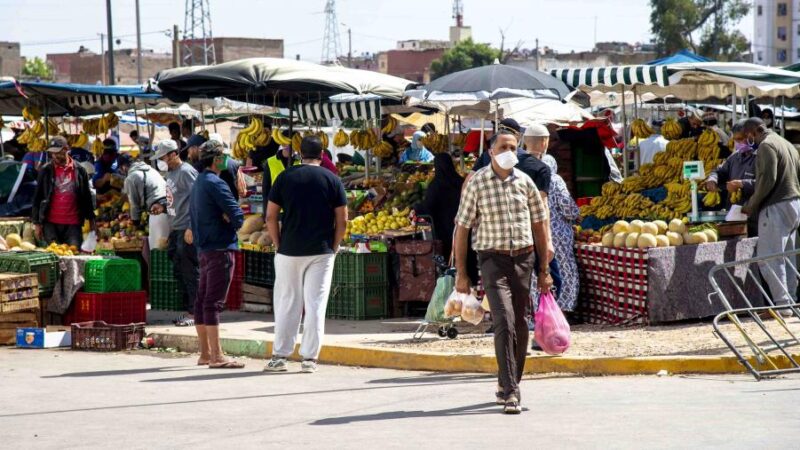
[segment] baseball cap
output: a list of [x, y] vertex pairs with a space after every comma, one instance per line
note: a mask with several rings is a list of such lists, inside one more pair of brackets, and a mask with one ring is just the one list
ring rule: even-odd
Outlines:
[[231, 155], [232, 151], [230, 147], [226, 144], [222, 137], [223, 136], [219, 133], [210, 133], [208, 141], [216, 141], [222, 144], [223, 148], [223, 153], [227, 155]]
[[186, 145], [180, 150], [182, 151], [194, 146], [198, 146], [198, 147], [205, 143], [207, 139], [201, 135], [197, 134], [194, 134], [188, 139]]
[[224, 154], [224, 146], [221, 141], [213, 140], [209, 140], [200, 146], [200, 160], [215, 157]]
[[550, 133], [548, 129], [543, 125], [538, 123], [534, 123], [527, 127], [524, 133], [524, 137], [550, 137]]
[[501, 121], [498, 128], [505, 128], [518, 134], [521, 132], [521, 127], [515, 119], [511, 118], [506, 118]]
[[62, 136], [53, 136], [49, 141], [47, 151], [50, 152], [56, 153], [60, 151], [65, 147], [69, 147], [67, 140]]
[[177, 152], [178, 150], [177, 143], [173, 140], [169, 139], [167, 140], [163, 140], [158, 143], [156, 147], [156, 152], [149, 158], [152, 160], [156, 160], [161, 158], [172, 152]]

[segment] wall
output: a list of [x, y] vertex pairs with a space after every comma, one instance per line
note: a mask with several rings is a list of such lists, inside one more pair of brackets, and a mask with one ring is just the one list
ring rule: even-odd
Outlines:
[[426, 83], [430, 81], [430, 66], [432, 62], [440, 57], [444, 53], [444, 49], [433, 49], [429, 50], [418, 51], [408, 50], [391, 50], [378, 54], [378, 71], [420, 83]]
[[[258, 57], [267, 57], [284, 58], [284, 43], [282, 39], [235, 38], [227, 37], [215, 37], [213, 41], [216, 63], [221, 63], [240, 59]], [[195, 48], [194, 51], [197, 64], [202, 64], [203, 55], [199, 48]], [[192, 41], [181, 41], [181, 54], [185, 57], [184, 44]]]
[[[70, 63], [69, 81], [75, 83], [95, 84], [102, 81], [102, 61], [100, 55], [89, 53], [75, 53]], [[135, 49], [123, 49], [114, 51], [115, 84], [138, 84], [137, 73], [137, 55]], [[142, 74], [143, 82], [152, 77], [161, 70], [173, 67], [171, 54], [163, 53], [154, 53], [150, 51], [142, 51]]]
[[22, 70], [22, 62], [20, 54], [20, 44], [17, 42], [10, 42], [0, 41], [0, 76], [6, 76], [19, 77]]

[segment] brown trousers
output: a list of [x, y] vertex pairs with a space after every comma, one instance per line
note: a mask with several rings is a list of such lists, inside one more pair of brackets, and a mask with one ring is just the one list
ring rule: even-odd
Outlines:
[[506, 397], [512, 394], [520, 395], [518, 385], [523, 375], [529, 340], [529, 332], [526, 320], [530, 307], [530, 287], [535, 258], [533, 252], [512, 257], [488, 252], [479, 252], [479, 259], [484, 289], [490, 305], [494, 330], [494, 340], [496, 357], [498, 365], [498, 379]]

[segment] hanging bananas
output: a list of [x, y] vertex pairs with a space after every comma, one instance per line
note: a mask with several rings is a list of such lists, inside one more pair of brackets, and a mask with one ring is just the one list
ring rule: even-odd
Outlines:
[[662, 127], [662, 135], [668, 140], [675, 140], [680, 138], [683, 132], [681, 125], [673, 118], [668, 118], [665, 122]]
[[96, 157], [100, 157], [102, 155], [104, 147], [102, 141], [99, 137], [95, 137], [95, 139], [92, 145], [92, 152]]
[[720, 204], [721, 199], [719, 191], [712, 191], [714, 192], [709, 192], [704, 196], [703, 203], [706, 207], [714, 207]]
[[38, 121], [42, 116], [42, 112], [38, 107], [34, 106], [25, 106], [22, 111], [23, 118], [27, 121]]
[[649, 137], [655, 133], [650, 126], [642, 119], [639, 118], [633, 121], [631, 125], [631, 129], [633, 136], [639, 139], [645, 139]]
[[391, 156], [393, 152], [393, 147], [388, 141], [382, 140], [381, 142], [372, 148], [372, 153], [376, 156], [381, 158], [385, 158]]
[[334, 146], [339, 147], [344, 147], [348, 145], [350, 141], [349, 135], [340, 128], [334, 136]]
[[397, 126], [398, 122], [397, 119], [390, 115], [389, 115], [386, 120], [386, 124], [382, 129], [381, 127], [381, 132], [383, 135], [391, 133]]
[[301, 148], [301, 145], [303, 137], [301, 133], [299, 132], [295, 132], [293, 136], [292, 135], [291, 144], [292, 150], [297, 153], [299, 153]]
[[327, 134], [323, 131], [318, 131], [317, 135], [320, 139], [322, 143], [322, 148], [324, 149], [328, 149], [329, 143], [329, 138]]
[[285, 137], [281, 131], [277, 126], [274, 126], [272, 130], [272, 139], [279, 145], [283, 147], [291, 144], [291, 140]]

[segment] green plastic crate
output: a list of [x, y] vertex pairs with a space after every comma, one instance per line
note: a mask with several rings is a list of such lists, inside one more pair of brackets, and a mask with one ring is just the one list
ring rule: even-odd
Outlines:
[[151, 279], [150, 284], [149, 299], [152, 310], [157, 310], [180, 311], [184, 310], [183, 289], [181, 285], [175, 280], [155, 280]]
[[56, 282], [58, 278], [58, 258], [55, 254], [48, 252], [43, 252], [34, 251], [30, 252], [6, 252], [0, 253], [0, 272], [27, 273], [33, 273], [37, 274], [39, 285], [39, 293], [40, 297], [47, 297], [51, 296]]
[[384, 284], [388, 283], [388, 272], [387, 268], [388, 258], [388, 253], [339, 253], [336, 257], [334, 269], [333, 284], [358, 285]]
[[336, 284], [332, 286], [327, 309], [326, 317], [331, 319], [364, 320], [381, 319], [386, 318], [387, 314], [389, 290], [388, 284], [380, 284], [356, 285]]
[[274, 262], [276, 253], [245, 250], [243, 251], [244, 259], [244, 279], [245, 283], [259, 286], [270, 287], [274, 285], [275, 275], [275, 267]]
[[141, 290], [141, 267], [138, 261], [131, 259], [113, 258], [115, 259], [97, 259], [87, 261], [84, 267], [84, 291], [91, 293], [126, 292]]
[[150, 251], [150, 278], [156, 280], [175, 280], [173, 268], [173, 264], [168, 255], [167, 250], [160, 250], [156, 249]]
[[102, 248], [104, 249], [97, 249], [95, 250], [95, 254], [101, 256], [116, 256], [116, 252], [112, 249], [108, 249]]

